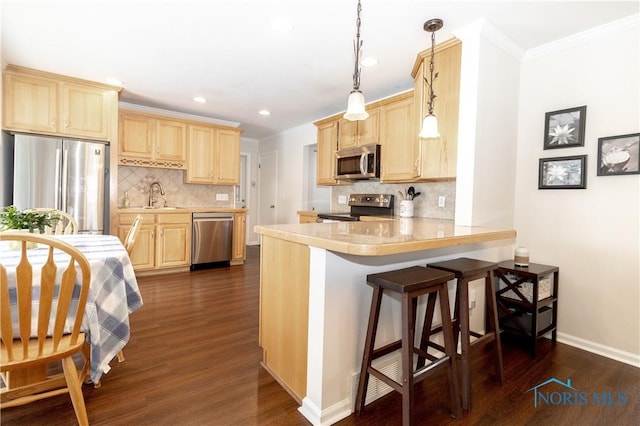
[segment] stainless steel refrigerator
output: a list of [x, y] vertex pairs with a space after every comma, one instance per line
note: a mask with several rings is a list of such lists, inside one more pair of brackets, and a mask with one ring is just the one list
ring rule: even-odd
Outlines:
[[59, 209], [70, 213], [78, 223], [79, 233], [103, 234], [109, 230], [108, 222], [109, 152], [108, 144], [101, 142], [62, 139], [58, 138], [28, 135], [15, 135], [13, 143], [13, 204], [19, 209], [43, 207]]

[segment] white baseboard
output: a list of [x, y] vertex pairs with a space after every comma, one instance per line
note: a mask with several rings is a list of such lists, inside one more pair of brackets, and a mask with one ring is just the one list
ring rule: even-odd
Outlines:
[[640, 368], [640, 355], [624, 351], [580, 338], [563, 333], [557, 332], [557, 340], [562, 343], [593, 353]]
[[329, 426], [349, 416], [352, 412], [350, 405], [348, 400], [344, 400], [324, 410], [320, 410], [320, 408], [309, 399], [305, 397], [302, 402], [302, 406], [297, 409], [313, 426]]

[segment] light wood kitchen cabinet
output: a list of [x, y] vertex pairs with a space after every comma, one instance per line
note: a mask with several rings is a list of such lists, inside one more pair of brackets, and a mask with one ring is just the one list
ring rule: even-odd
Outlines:
[[[170, 214], [143, 214], [141, 227], [130, 257], [135, 271], [146, 271], [171, 268], [186, 267], [190, 265], [191, 243], [191, 213]], [[119, 216], [118, 236], [123, 242], [136, 214], [126, 213]]]
[[388, 103], [381, 107], [381, 167], [381, 182], [406, 182], [415, 180], [419, 175], [419, 154], [417, 142], [418, 138], [413, 114], [414, 104], [413, 93], [408, 92], [395, 98], [392, 102]]
[[366, 120], [356, 121], [350, 121], [343, 118], [339, 121], [338, 149], [374, 144], [380, 143], [380, 110], [376, 108], [366, 108], [369, 116]]
[[224, 129], [211, 126], [199, 125], [188, 125], [187, 157], [188, 161], [185, 182], [190, 183], [236, 185], [239, 181], [240, 141], [240, 132], [236, 129]]
[[240, 139], [239, 132], [235, 130], [216, 129], [214, 157], [215, 183], [218, 184], [235, 185], [239, 183], [240, 167]]
[[[461, 61], [461, 42], [454, 39], [437, 46], [435, 51], [434, 70], [438, 75], [433, 84], [436, 97], [434, 105], [434, 113], [438, 120], [439, 138], [418, 139], [419, 147], [419, 179], [424, 180], [455, 178], [457, 163], [458, 122], [459, 112]], [[428, 93], [424, 79], [429, 73], [430, 49], [419, 53], [413, 69], [415, 101], [415, 121], [420, 125], [428, 110]], [[421, 129], [417, 128], [416, 133]]]
[[336, 164], [335, 153], [338, 148], [337, 142], [338, 140], [339, 119], [334, 119], [329, 121], [322, 121], [314, 123], [317, 127], [317, 160], [316, 181], [317, 185], [337, 185], [342, 183], [334, 178]]
[[3, 74], [3, 129], [22, 132], [79, 137], [98, 140], [109, 140], [111, 121], [116, 119], [112, 112], [117, 110], [118, 89], [113, 87], [15, 66], [9, 64]]
[[299, 223], [317, 223], [317, 219], [318, 213], [317, 211], [298, 211], [299, 219]]
[[58, 132], [64, 135], [85, 137], [93, 139], [108, 139], [108, 120], [110, 96], [108, 92], [98, 88], [82, 86], [77, 84], [65, 83], [60, 83], [61, 104], [59, 108], [61, 121], [58, 125]]
[[186, 168], [186, 153], [187, 125], [183, 122], [164, 117], [128, 111], [121, 111], [119, 115], [119, 164], [134, 166], [180, 169]]
[[234, 215], [232, 254], [231, 265], [242, 264], [246, 258], [246, 212], [235, 212]]

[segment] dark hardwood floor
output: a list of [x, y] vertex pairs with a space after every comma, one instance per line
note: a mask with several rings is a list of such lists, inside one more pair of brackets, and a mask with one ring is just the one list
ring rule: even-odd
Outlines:
[[[102, 388], [96, 389], [88, 385], [83, 388], [90, 423], [94, 425], [307, 425], [295, 402], [260, 366], [261, 350], [258, 346], [259, 247], [249, 247], [246, 265], [138, 279], [145, 305], [131, 316], [132, 339], [125, 349], [126, 362], [112, 361], [112, 370], [102, 378]], [[535, 360], [516, 344], [506, 341], [504, 345], [505, 385], [499, 386], [493, 382], [490, 351], [481, 351], [474, 356], [473, 410], [457, 421], [449, 417], [448, 392], [444, 375], [437, 376], [416, 386], [416, 423], [420, 425], [636, 425], [640, 416], [640, 369], [561, 344], [553, 347], [545, 340]], [[24, 406], [2, 410], [1, 425], [70, 425], [76, 423], [69, 396], [63, 395]], [[360, 417], [350, 416], [337, 424], [342, 425], [400, 425], [401, 400], [399, 394], [392, 393], [369, 405]], [[540, 403], [535, 408], [533, 391], [528, 390], [552, 378], [565, 382], [570, 378], [573, 391], [553, 383], [541, 390], [555, 393], [550, 398], [557, 405]], [[602, 403], [610, 396], [610, 406]], [[593, 392], [598, 394], [598, 400], [594, 402]], [[558, 404], [563, 397], [566, 405]]]

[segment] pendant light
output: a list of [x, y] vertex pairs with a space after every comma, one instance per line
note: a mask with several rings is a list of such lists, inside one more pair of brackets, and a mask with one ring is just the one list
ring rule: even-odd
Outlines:
[[442, 28], [443, 24], [443, 20], [435, 18], [425, 22], [423, 26], [424, 30], [431, 33], [431, 54], [429, 70], [430, 75], [428, 80], [425, 76], [424, 80], [427, 86], [428, 108], [428, 113], [424, 118], [419, 136], [421, 138], [435, 138], [440, 137], [438, 130], [437, 117], [433, 114], [434, 100], [436, 97], [433, 87], [434, 79], [438, 77], [438, 73], [434, 74], [435, 37], [435, 32]]
[[360, 50], [363, 42], [360, 39], [360, 26], [361, 22], [360, 15], [362, 10], [360, 0], [358, 0], [356, 25], [357, 29], [356, 34], [356, 38], [354, 41], [354, 47], [355, 61], [353, 77], [353, 89], [349, 95], [347, 109], [344, 115], [344, 118], [351, 121], [365, 120], [369, 115], [365, 109], [365, 101], [364, 96], [360, 90], [360, 74], [361, 70], [359, 67]]

